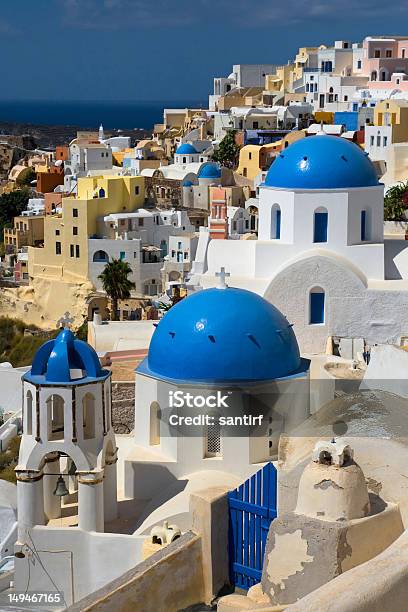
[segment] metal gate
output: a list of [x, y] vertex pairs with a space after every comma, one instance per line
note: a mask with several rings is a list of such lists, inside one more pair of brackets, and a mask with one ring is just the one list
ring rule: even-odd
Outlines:
[[277, 471], [272, 463], [268, 463], [259, 471], [238, 488], [228, 493], [230, 526], [229, 537], [230, 578], [232, 584], [242, 589], [247, 590], [261, 580], [263, 560], [267, 535], [271, 521], [277, 516], [276, 502], [277, 498]]

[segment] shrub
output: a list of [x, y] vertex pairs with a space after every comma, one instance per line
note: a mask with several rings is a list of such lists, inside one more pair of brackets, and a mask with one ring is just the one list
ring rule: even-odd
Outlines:
[[5, 480], [9, 482], [15, 483], [17, 482], [16, 477], [15, 470], [14, 472], [15, 465], [14, 463], [9, 465], [4, 469], [0, 471], [0, 479]]
[[36, 173], [33, 167], [27, 167], [26, 169], [21, 172], [16, 181], [17, 184], [21, 186], [30, 186], [32, 181], [36, 179]]
[[402, 221], [406, 220], [406, 215], [408, 207], [408, 181], [406, 182], [401, 182], [391, 187], [387, 192], [384, 198], [384, 219], [387, 221]]

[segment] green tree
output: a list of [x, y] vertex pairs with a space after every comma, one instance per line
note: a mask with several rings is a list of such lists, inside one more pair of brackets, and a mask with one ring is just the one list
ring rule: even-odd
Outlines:
[[98, 277], [101, 281], [104, 290], [109, 297], [112, 303], [111, 316], [111, 320], [117, 320], [118, 300], [129, 299], [131, 290], [135, 288], [135, 284], [127, 278], [132, 272], [130, 265], [126, 262], [119, 259], [113, 259], [108, 263], [107, 263], [103, 271]]
[[5, 226], [12, 223], [14, 217], [20, 215], [22, 211], [26, 209], [28, 201], [31, 195], [30, 189], [26, 187], [0, 195], [0, 231], [1, 239], [3, 239], [3, 231]]
[[32, 181], [36, 180], [36, 173], [33, 167], [27, 167], [26, 169], [21, 172], [16, 180], [16, 183], [21, 186], [30, 186]]
[[238, 164], [239, 155], [240, 147], [236, 144], [235, 140], [236, 130], [229, 130], [226, 134], [220, 143], [218, 149], [213, 153], [212, 159], [217, 162], [226, 167], [232, 168], [236, 168]]
[[408, 207], [408, 181], [404, 182], [400, 182], [389, 189], [386, 194], [384, 200], [384, 219], [387, 221], [402, 221], [406, 220], [406, 214]]

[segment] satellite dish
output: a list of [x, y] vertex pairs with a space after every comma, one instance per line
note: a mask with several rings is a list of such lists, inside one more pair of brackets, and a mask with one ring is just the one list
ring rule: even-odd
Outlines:
[[60, 160], [56, 160], [54, 164], [56, 167], [60, 167], [63, 163], [63, 160], [59, 159]]

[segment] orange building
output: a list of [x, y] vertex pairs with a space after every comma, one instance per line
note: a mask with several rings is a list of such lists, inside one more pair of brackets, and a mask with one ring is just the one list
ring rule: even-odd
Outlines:
[[51, 166], [47, 171], [37, 172], [37, 183], [36, 188], [37, 192], [45, 194], [46, 193], [54, 191], [55, 187], [64, 184], [64, 169], [62, 165], [60, 166]]
[[64, 146], [58, 146], [56, 147], [55, 156], [56, 160], [66, 161], [69, 157], [69, 150], [68, 146], [62, 145]]

